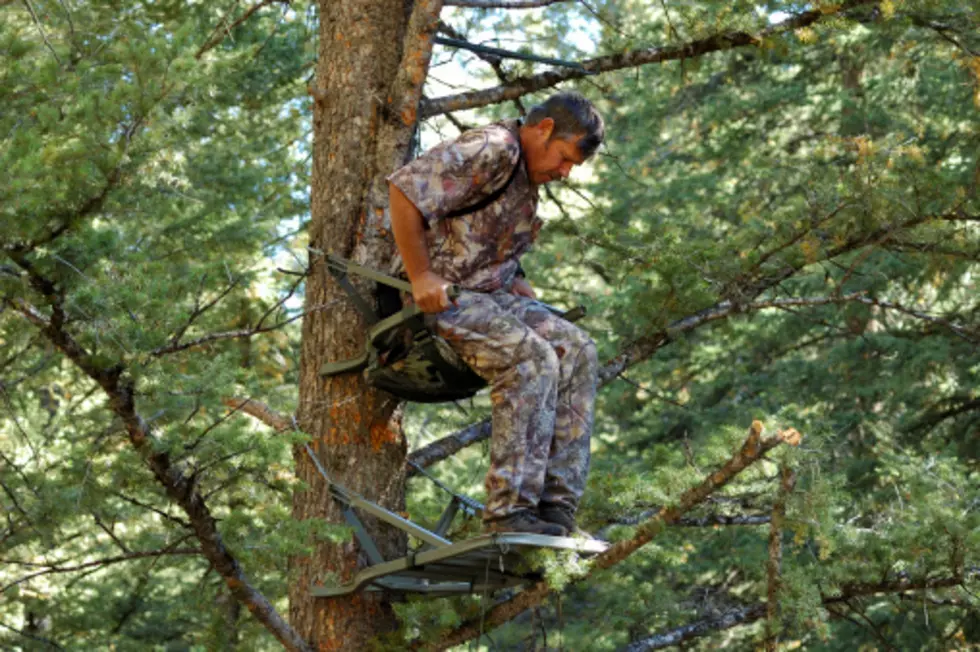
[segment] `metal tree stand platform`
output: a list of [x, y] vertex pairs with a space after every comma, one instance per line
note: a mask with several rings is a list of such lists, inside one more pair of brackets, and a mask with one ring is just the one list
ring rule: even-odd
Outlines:
[[[359, 572], [351, 583], [337, 587], [311, 586], [311, 595], [318, 597], [338, 597], [362, 590], [443, 596], [489, 591], [512, 587], [540, 579], [540, 573], [528, 569], [523, 557], [529, 551], [544, 549], [573, 551], [584, 556], [593, 556], [606, 550], [607, 544], [598, 540], [522, 533], [503, 533], [483, 535], [457, 542], [447, 539], [446, 534], [459, 510], [474, 515], [482, 511], [483, 506], [470, 498], [456, 493], [437, 481], [439, 487], [451, 494], [451, 499], [434, 530], [428, 530], [384, 508], [333, 482], [311, 449], [306, 445], [307, 452], [326, 481], [331, 495], [341, 504], [345, 519], [368, 557], [370, 565]], [[403, 531], [422, 542], [420, 547], [397, 559], [385, 560], [354, 510], [359, 510]]]

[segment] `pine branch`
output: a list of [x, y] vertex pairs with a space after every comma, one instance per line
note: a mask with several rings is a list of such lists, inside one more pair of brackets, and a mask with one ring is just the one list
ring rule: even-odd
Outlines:
[[[139, 116], [126, 126], [119, 125], [123, 135], [119, 157], [119, 163], [106, 177], [105, 183], [99, 192], [88, 199], [76, 208], [60, 210], [44, 219], [55, 224], [42, 235], [28, 242], [4, 243], [3, 250], [12, 257], [23, 257], [36, 249], [53, 241], [69, 230], [77, 223], [101, 209], [110, 193], [123, 178], [122, 168], [133, 137], [143, 124], [145, 117]], [[31, 216], [31, 221], [36, 218]]]
[[498, 103], [558, 85], [565, 81], [582, 78], [588, 75], [673, 60], [694, 58], [709, 53], [745, 46], [756, 46], [765, 39], [813, 24], [829, 16], [836, 15], [859, 6], [874, 4], [875, 0], [851, 0], [841, 4], [836, 11], [825, 13], [821, 10], [810, 10], [771, 26], [754, 35], [743, 32], [725, 32], [677, 46], [659, 47], [620, 53], [587, 60], [580, 62], [585, 70], [564, 69], [559, 71], [552, 70], [532, 76], [519, 78], [510, 83], [491, 88], [427, 100], [421, 107], [420, 117], [425, 118], [451, 111], [465, 110]]
[[[760, 604], [733, 609], [720, 616], [696, 620], [691, 623], [655, 634], [624, 647], [620, 652], [647, 652], [674, 646], [689, 640], [760, 620], [767, 616], [767, 604]], [[859, 597], [884, 594], [902, 594], [913, 591], [948, 588], [961, 585], [963, 581], [962, 577], [955, 575], [950, 577], [916, 581], [906, 580], [891, 581], [874, 584], [859, 583], [842, 585], [840, 596], [822, 598], [822, 606], [829, 610], [836, 604]]]
[[230, 34], [232, 30], [246, 21], [257, 11], [266, 6], [276, 3], [288, 5], [290, 0], [262, 0], [249, 8], [243, 15], [228, 26], [224, 26], [228, 16], [224, 18], [212, 32], [212, 36], [201, 47], [195, 55], [195, 58], [200, 59], [204, 54], [218, 45]]
[[326, 309], [337, 301], [326, 304], [320, 305], [281, 321], [265, 326], [260, 323], [254, 327], [208, 334], [182, 343], [178, 342], [154, 349], [149, 353], [153, 358], [182, 351], [214, 342], [223, 340], [249, 338], [255, 335], [280, 329], [312, 313]]
[[50, 319], [22, 299], [9, 302], [83, 372], [99, 384], [109, 400], [109, 407], [123, 423], [132, 445], [143, 459], [171, 500], [178, 504], [188, 516], [190, 526], [201, 545], [201, 552], [224, 579], [234, 597], [248, 608], [256, 619], [264, 625], [286, 649], [311, 652], [311, 648], [280, 615], [264, 595], [251, 583], [234, 556], [226, 547], [217, 528], [217, 524], [197, 486], [195, 476], [186, 474], [173, 463], [169, 455], [154, 444], [154, 436], [148, 424], [135, 408], [135, 380], [124, 376], [123, 363], [108, 364], [89, 354], [64, 328], [63, 297], [55, 291], [54, 284], [39, 275], [24, 258], [15, 259], [30, 275], [32, 284], [42, 290], [54, 310]]
[[[732, 480], [743, 470], [760, 459], [768, 452], [785, 441], [794, 445], [799, 444], [800, 434], [792, 429], [784, 431], [773, 437], [762, 438], [763, 425], [755, 420], [743, 445], [722, 467], [707, 477], [701, 484], [684, 492], [676, 504], [663, 509], [654, 517], [641, 524], [632, 538], [616, 543], [592, 560], [588, 576], [598, 570], [611, 567], [626, 559], [670, 525], [676, 522], [685, 514]], [[442, 636], [437, 642], [422, 649], [444, 650], [464, 643], [480, 635], [482, 631], [493, 628], [512, 619], [528, 609], [538, 605], [553, 592], [546, 581], [541, 581], [509, 600], [496, 606], [476, 620], [467, 622]]]
[[58, 56], [47, 36], [30, 1], [31, 0], [23, 0], [23, 3], [28, 10], [37, 28], [40, 33], [45, 44], [60, 67], [62, 65], [62, 61]]

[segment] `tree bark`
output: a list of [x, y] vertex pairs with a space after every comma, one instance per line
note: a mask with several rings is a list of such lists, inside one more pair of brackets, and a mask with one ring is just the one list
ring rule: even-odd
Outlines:
[[[386, 0], [320, 0], [320, 39], [316, 77], [309, 91], [313, 97], [314, 145], [309, 239], [312, 249], [337, 254], [372, 267], [386, 267], [395, 249], [388, 226], [385, 175], [405, 159], [416, 122], [416, 111], [431, 51], [431, 42], [442, 3], [436, 0], [395, 3]], [[317, 373], [324, 361], [352, 357], [363, 347], [365, 322], [331, 279], [319, 254], [311, 254], [302, 339], [298, 424], [313, 439], [311, 446], [334, 481], [395, 512], [404, 511], [406, 443], [401, 430], [396, 401], [387, 394], [369, 389], [356, 374], [324, 380]], [[291, 559], [290, 622], [318, 650], [368, 650], [373, 639], [398, 627], [390, 602], [380, 594], [365, 593], [337, 599], [313, 599], [309, 587], [328, 579], [347, 583], [365, 562], [353, 538], [340, 544], [313, 542], [312, 554]], [[342, 524], [342, 514], [302, 447], [295, 454], [297, 474], [309, 487], [293, 497], [293, 517], [298, 520], [321, 519]], [[367, 529], [387, 560], [404, 554], [404, 535], [364, 518]]]

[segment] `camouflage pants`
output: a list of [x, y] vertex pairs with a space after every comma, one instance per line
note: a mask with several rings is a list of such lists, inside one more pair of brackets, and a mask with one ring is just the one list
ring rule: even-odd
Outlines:
[[522, 509], [535, 509], [540, 501], [562, 505], [574, 511], [584, 490], [590, 459], [590, 440], [597, 383], [597, 360], [595, 344], [582, 330], [550, 312], [538, 302], [500, 290], [492, 293], [463, 292], [455, 307], [436, 315], [436, 330], [477, 374], [491, 385], [492, 415], [491, 464], [486, 479], [487, 500], [485, 518], [496, 519]]

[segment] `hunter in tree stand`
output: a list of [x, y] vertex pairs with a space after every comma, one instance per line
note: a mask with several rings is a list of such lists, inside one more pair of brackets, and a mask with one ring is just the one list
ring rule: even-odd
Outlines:
[[[587, 334], [534, 300], [536, 295], [524, 277], [519, 258], [531, 247], [543, 222], [536, 215], [539, 185], [563, 178], [592, 155], [604, 139], [604, 121], [589, 101], [575, 93], [558, 93], [532, 109], [524, 120], [507, 120], [461, 134], [456, 140], [442, 143], [389, 176], [391, 223], [416, 306], [430, 315], [432, 327], [492, 389], [492, 434], [484, 525], [487, 532], [521, 532], [562, 536], [576, 529], [574, 515], [586, 483], [597, 376], [596, 347]], [[446, 289], [454, 284], [463, 290], [452, 303]]]

